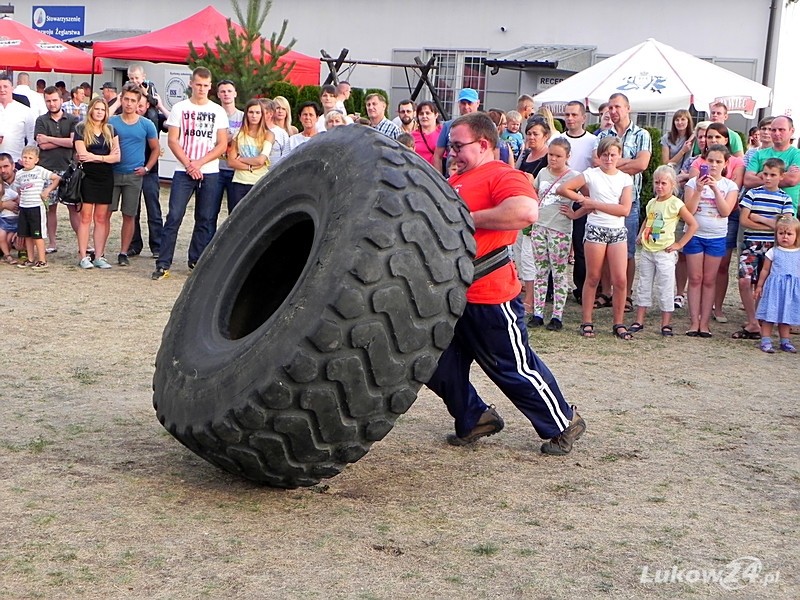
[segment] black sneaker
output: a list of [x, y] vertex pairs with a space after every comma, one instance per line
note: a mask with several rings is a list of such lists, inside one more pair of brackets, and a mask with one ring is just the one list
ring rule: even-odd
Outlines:
[[541, 452], [546, 454], [559, 456], [568, 454], [571, 450], [574, 442], [581, 438], [586, 430], [586, 424], [582, 417], [578, 414], [575, 406], [573, 404], [573, 418], [569, 425], [561, 434], [542, 444], [541, 448]]
[[189, 271], [193, 271], [196, 266], [196, 263], [190, 262], [188, 262], [188, 267]]
[[161, 267], [157, 267], [151, 276], [151, 280], [158, 280], [169, 277], [169, 270], [165, 270], [165, 269]]
[[118, 265], [121, 266], [130, 266], [130, 262], [127, 254], [123, 253], [119, 253], [121, 254], [118, 254]]
[[454, 434], [447, 435], [447, 443], [454, 446], [463, 446], [470, 445], [482, 437], [493, 435], [501, 431], [504, 427], [504, 422], [495, 409], [493, 404], [481, 415], [476, 425], [465, 438], [461, 438]]
[[133, 249], [129, 248], [127, 252], [125, 254], [129, 257], [131, 257], [136, 256], [141, 254], [141, 249]]
[[562, 321], [558, 319], [553, 317], [549, 322], [546, 327], [547, 330], [552, 331], [558, 331], [562, 330], [563, 326]]
[[540, 327], [544, 325], [544, 321], [542, 317], [534, 315], [529, 318], [527, 325], [534, 328], [536, 327]]

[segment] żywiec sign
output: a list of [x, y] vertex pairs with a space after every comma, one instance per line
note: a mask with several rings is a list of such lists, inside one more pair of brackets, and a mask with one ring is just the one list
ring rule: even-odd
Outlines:
[[717, 103], [721, 103], [725, 105], [729, 112], [734, 112], [743, 114], [745, 117], [751, 119], [755, 117], [756, 102], [751, 96], [727, 96], [723, 97], [717, 97], [712, 104]]

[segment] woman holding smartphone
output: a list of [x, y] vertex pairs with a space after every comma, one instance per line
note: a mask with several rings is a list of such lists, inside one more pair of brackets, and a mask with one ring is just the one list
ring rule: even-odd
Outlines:
[[[722, 309], [729, 282], [729, 266], [734, 251], [738, 245], [737, 241], [739, 225], [739, 211], [738, 200], [728, 218], [728, 228], [726, 238], [726, 253], [720, 263], [717, 275], [715, 297], [713, 307], [713, 317], [717, 322], [724, 323], [728, 321]], [[705, 139], [706, 149], [715, 144], [723, 145], [732, 152], [730, 141], [730, 135], [739, 135], [731, 131], [722, 123], [711, 123], [706, 130]], [[726, 163], [723, 175], [734, 182], [740, 190], [742, 188], [745, 169], [745, 164], [742, 158], [731, 155]], [[689, 173], [690, 177], [696, 177], [700, 174], [699, 167], [705, 163], [705, 153], [692, 164]]]
[[[722, 145], [728, 148], [732, 152], [730, 141], [730, 131], [723, 123], [710, 123], [705, 132], [705, 148], [699, 157], [693, 161], [689, 170], [689, 179], [699, 176], [699, 166], [706, 163], [706, 157], [709, 147], [716, 144]], [[725, 177], [737, 183], [737, 187], [741, 187], [743, 181], [745, 166], [742, 158], [731, 155], [725, 166]]]
[[685, 205], [696, 218], [698, 229], [683, 251], [686, 257], [689, 283], [688, 298], [691, 325], [686, 335], [692, 337], [711, 338], [709, 325], [715, 293], [716, 277], [720, 263], [726, 253], [725, 245], [728, 228], [728, 217], [737, 203], [738, 187], [733, 181], [723, 176], [726, 163], [731, 155], [728, 147], [718, 144], [707, 146], [705, 164], [698, 167], [698, 176], [691, 179], [685, 184], [684, 197]]

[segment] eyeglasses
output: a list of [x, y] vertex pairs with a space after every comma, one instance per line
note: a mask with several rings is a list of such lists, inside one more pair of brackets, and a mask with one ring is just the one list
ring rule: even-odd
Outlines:
[[480, 142], [480, 140], [474, 140], [469, 142], [464, 143], [456, 142], [450, 142], [448, 145], [448, 149], [452, 152], [457, 154], [461, 152], [463, 148], [471, 144]]

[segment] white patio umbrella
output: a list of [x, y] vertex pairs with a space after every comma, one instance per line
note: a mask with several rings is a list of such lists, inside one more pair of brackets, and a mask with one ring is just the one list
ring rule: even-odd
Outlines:
[[608, 101], [610, 95], [619, 91], [628, 96], [633, 112], [670, 112], [687, 108], [693, 103], [698, 110], [708, 111], [710, 104], [721, 101], [728, 107], [729, 112], [742, 114], [748, 118], [754, 118], [756, 109], [770, 105], [772, 92], [770, 88], [650, 38], [644, 42], [596, 64], [570, 77], [535, 97], [536, 106], [548, 106], [555, 113], [562, 113], [563, 103], [575, 100], [583, 101], [592, 112], [597, 112], [600, 104]]

